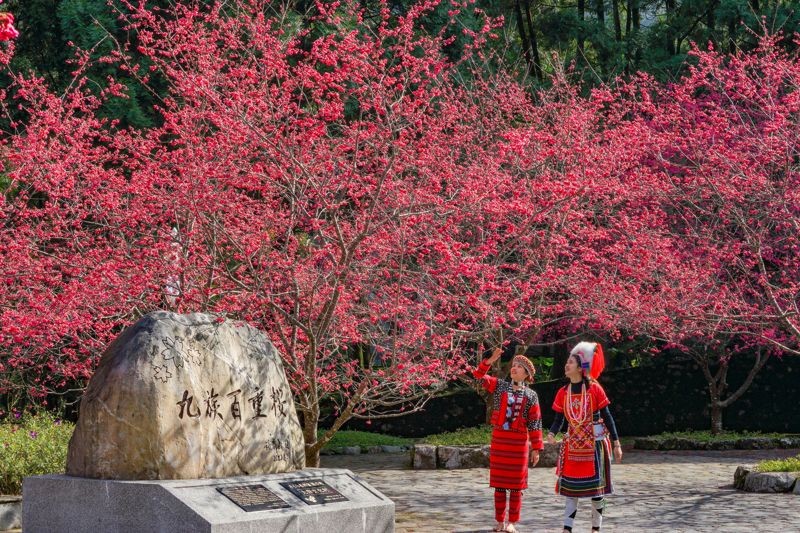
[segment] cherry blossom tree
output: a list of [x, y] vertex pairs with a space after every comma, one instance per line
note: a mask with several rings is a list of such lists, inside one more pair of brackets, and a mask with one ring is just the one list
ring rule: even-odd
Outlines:
[[[649, 132], [658, 139], [652, 163], [669, 186], [669, 206], [673, 231], [686, 247], [685, 252], [710, 264], [709, 290], [692, 317], [709, 341], [689, 350], [701, 366], [710, 386], [713, 431], [722, 430], [721, 411], [742, 395], [772, 353], [800, 354], [800, 308], [800, 249], [798, 239], [800, 224], [800, 177], [797, 164], [800, 155], [798, 111], [800, 104], [800, 69], [796, 56], [777, 47], [778, 35], [766, 35], [753, 53], [728, 56], [714, 51], [694, 51], [698, 63], [680, 83], [655, 89], [647, 83], [642, 86], [652, 94], [647, 124]], [[742, 383], [730, 389], [726, 379], [730, 355], [745, 347], [756, 353], [750, 373]]]
[[[122, 86], [113, 83], [96, 95], [81, 76], [65, 95], [52, 95], [38, 78], [15, 77], [15, 88], [26, 118], [8, 138], [4, 155], [9, 181], [3, 205], [3, 336], [5, 391], [18, 381], [40, 393], [56, 391], [90, 375], [102, 347], [124, 326], [150, 310], [209, 311], [247, 321], [266, 330], [283, 355], [304, 427], [308, 464], [317, 465], [320, 449], [350, 417], [394, 416], [419, 408], [462, 367], [462, 354], [453, 342], [452, 317], [463, 312], [439, 278], [459, 256], [448, 253], [474, 197], [494, 194], [482, 171], [504, 126], [493, 87], [456, 83], [454, 66], [441, 54], [445, 38], [419, 32], [419, 17], [437, 3], [424, 2], [396, 20], [385, 6], [374, 21], [354, 5], [318, 2], [316, 23], [327, 31], [310, 42], [304, 32], [290, 36], [277, 18], [266, 17], [262, 2], [210, 5], [181, 2], [163, 12], [130, 5], [128, 19], [140, 52], [154, 65], [146, 72], [128, 61], [123, 45], [113, 57], [147, 84], [156, 76], [170, 88], [160, 110], [164, 124], [150, 130], [122, 129], [95, 116], [104, 98], [123, 95]], [[320, 408], [333, 404], [333, 426], [318, 438]], [[472, 36], [477, 47], [493, 27], [488, 19], [484, 31]], [[78, 70], [89, 59], [81, 55]]]

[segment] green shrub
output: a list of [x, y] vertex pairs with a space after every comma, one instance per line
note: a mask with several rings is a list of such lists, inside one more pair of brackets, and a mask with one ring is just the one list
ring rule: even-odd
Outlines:
[[755, 466], [755, 471], [762, 472], [800, 472], [800, 455], [784, 459], [766, 460], [760, 462]]
[[786, 435], [778, 433], [765, 433], [745, 431], [738, 432], [728, 431], [724, 431], [717, 434], [713, 434], [709, 431], [683, 431], [681, 432], [666, 432], [650, 437], [662, 441], [670, 439], [684, 439], [699, 442], [715, 442], [736, 440], [746, 438], [780, 438]]
[[[371, 446], [392, 445], [396, 446], [409, 445], [413, 443], [413, 439], [392, 436], [376, 433], [348, 430], [339, 430], [327, 444], [325, 448], [329, 449], [349, 446], [360, 446], [364, 448]], [[325, 430], [321, 430], [317, 433], [320, 437], [324, 434]]]
[[454, 446], [463, 445], [481, 445], [490, 444], [492, 428], [488, 425], [481, 425], [481, 426], [470, 428], [466, 428], [451, 432], [447, 432], [428, 436], [421, 440], [422, 443], [434, 445], [450, 445]]
[[45, 412], [33, 416], [24, 415], [17, 419], [14, 415], [0, 425], [0, 494], [21, 494], [23, 477], [54, 473], [63, 473], [65, 469], [68, 443], [75, 425], [60, 420]]

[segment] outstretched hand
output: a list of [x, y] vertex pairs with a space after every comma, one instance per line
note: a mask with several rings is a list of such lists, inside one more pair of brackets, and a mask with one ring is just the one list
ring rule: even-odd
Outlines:
[[502, 347], [496, 347], [489, 358], [488, 361], [491, 365], [493, 363], [498, 359], [499, 359], [502, 354], [503, 350]]

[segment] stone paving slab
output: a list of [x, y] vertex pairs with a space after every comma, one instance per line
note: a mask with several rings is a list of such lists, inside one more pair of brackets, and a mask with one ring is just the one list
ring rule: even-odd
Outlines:
[[[603, 531], [620, 533], [652, 531], [698, 533], [800, 532], [800, 497], [792, 494], [761, 494], [736, 491], [733, 487], [733, 473], [738, 465], [754, 463], [764, 458], [783, 458], [798, 455], [800, 449], [776, 450], [680, 451], [672, 452], [627, 450], [622, 463], [611, 466], [616, 494], [608, 498]], [[410, 470], [408, 454], [383, 454], [360, 456], [330, 456], [322, 458], [322, 467], [350, 468], [396, 503], [396, 533], [446, 532], [474, 533], [490, 531], [493, 524], [493, 492], [488, 486], [488, 468], [463, 470]], [[561, 533], [563, 498], [553, 493], [555, 477], [553, 468], [537, 468], [530, 470], [529, 489], [524, 493], [522, 518], [517, 527], [522, 533], [543, 532]], [[590, 504], [582, 501], [575, 523], [574, 532], [590, 531]]]

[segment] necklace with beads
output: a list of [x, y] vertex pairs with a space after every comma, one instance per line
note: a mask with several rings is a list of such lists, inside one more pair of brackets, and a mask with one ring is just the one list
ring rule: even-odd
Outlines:
[[568, 388], [566, 412], [569, 418], [573, 423], [580, 424], [585, 422], [588, 411], [589, 411], [587, 403], [587, 392], [585, 383], [582, 383], [579, 405], [576, 407], [572, 397], [571, 387]]

